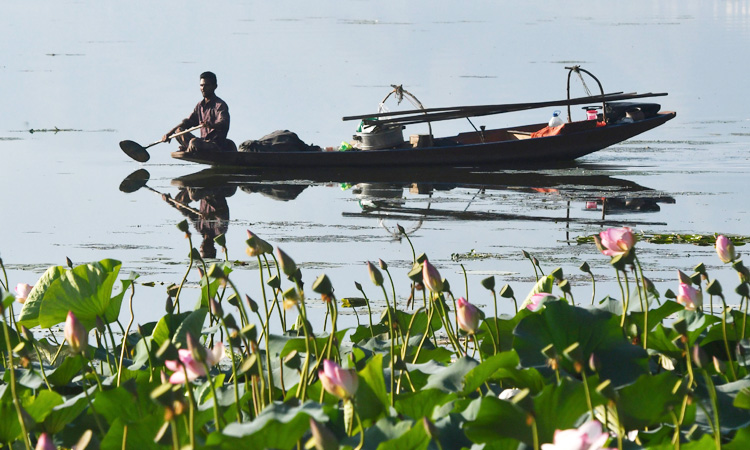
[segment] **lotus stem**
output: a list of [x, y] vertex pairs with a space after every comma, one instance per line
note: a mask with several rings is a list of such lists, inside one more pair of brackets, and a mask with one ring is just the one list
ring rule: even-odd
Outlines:
[[727, 364], [730, 368], [730, 372], [732, 375], [732, 381], [737, 381], [737, 375], [735, 371], [733, 362], [731, 354], [728, 343], [726, 322], [727, 308], [723, 295], [720, 295], [724, 307], [722, 313], [722, 328], [723, 340], [725, 349], [727, 356]]
[[[31, 446], [29, 441], [28, 432], [26, 428], [23, 412], [20, 400], [18, 396], [16, 381], [15, 370], [13, 358], [13, 350], [10, 338], [7, 321], [5, 319], [5, 309], [0, 304], [0, 312], [2, 312], [2, 316], [4, 339], [6, 343], [6, 349], [8, 356], [8, 365], [10, 376], [11, 393], [18, 418], [19, 423], [21, 427], [24, 443], [26, 450], [31, 450]], [[4, 265], [3, 267], [3, 272], [5, 272]], [[7, 283], [7, 275], [6, 277], [6, 285]]]
[[595, 302], [595, 294], [596, 290], [595, 283], [595, 278], [592, 272], [589, 272], [590, 278], [591, 276], [592, 286], [592, 292], [591, 305], [593, 306]]
[[642, 267], [636, 255], [635, 260], [638, 270], [636, 273], [636, 280], [638, 279], [637, 275], [640, 274], [640, 283], [638, 284], [639, 298], [640, 300], [641, 296], [641, 283], [643, 290], [643, 294], [645, 298], [645, 307], [644, 306], [644, 301], [641, 299], [641, 306], [644, 313], [643, 336], [643, 345], [644, 351], [647, 347], [647, 342], [649, 330], [648, 321], [648, 317], [650, 306], [648, 300], [648, 291], [646, 285], [646, 281], [643, 275]]
[[623, 313], [621, 319], [620, 326], [624, 328], [625, 320], [627, 314], [628, 302], [625, 295], [623, 288], [619, 270], [615, 269], [617, 277], [618, 284], [620, 288], [622, 301], [623, 301]]
[[207, 381], [209, 385], [213, 398], [213, 410], [215, 426], [216, 430], [220, 432], [222, 429], [221, 420], [221, 416], [219, 410], [219, 404], [217, 395], [213, 380], [210, 373], [210, 368], [205, 361], [200, 361], [206, 373]]
[[118, 367], [117, 380], [117, 387], [120, 386], [122, 370], [123, 363], [126, 350], [126, 345], [127, 337], [130, 331], [132, 325], [134, 321], [134, 317], [133, 300], [135, 292], [135, 284], [133, 281], [130, 286], [131, 288], [131, 294], [129, 298], [129, 302], [130, 320], [126, 329], [123, 339]]

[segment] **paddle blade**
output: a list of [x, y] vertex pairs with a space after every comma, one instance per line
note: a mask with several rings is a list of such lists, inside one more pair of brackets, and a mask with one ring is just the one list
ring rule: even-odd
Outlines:
[[133, 141], [128, 140], [120, 141], [120, 148], [130, 157], [135, 160], [139, 162], [146, 162], [150, 159], [150, 155], [144, 147], [137, 143]]
[[140, 169], [135, 171], [126, 177], [121, 183], [119, 187], [119, 191], [126, 193], [131, 193], [136, 191], [145, 186], [149, 180], [150, 176], [149, 172], [145, 169]]

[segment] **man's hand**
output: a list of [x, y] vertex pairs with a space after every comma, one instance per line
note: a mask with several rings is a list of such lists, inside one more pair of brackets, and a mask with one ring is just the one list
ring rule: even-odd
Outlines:
[[169, 134], [166, 134], [162, 137], [161, 142], [164, 142], [168, 143], [172, 140], [169, 138]]

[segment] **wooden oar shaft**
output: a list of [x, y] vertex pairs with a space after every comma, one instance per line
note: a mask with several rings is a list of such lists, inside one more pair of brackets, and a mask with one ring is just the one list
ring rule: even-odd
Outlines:
[[514, 105], [509, 107], [494, 109], [478, 109], [474, 111], [450, 111], [415, 115], [372, 120], [374, 124], [397, 124], [402, 125], [456, 119], [470, 117], [474, 117], [548, 107], [591, 103], [603, 101], [615, 101], [668, 95], [665, 93], [648, 93], [646, 94], [626, 94], [591, 97], [561, 101], [544, 102]]
[[[542, 103], [551, 103], [549, 102], [533, 102], [531, 103], [514, 103], [504, 104], [482, 105], [459, 106], [453, 107], [442, 107], [399, 111], [369, 114], [364, 114], [352, 116], [347, 116], [342, 118], [343, 121], [351, 120], [375, 118], [387, 116], [390, 117], [399, 115], [420, 114], [437, 112], [460, 111], [485, 110], [490, 110], [517, 107], [525, 107], [531, 105], [536, 105]], [[554, 103], [558, 102], [581, 101], [584, 103], [589, 102], [598, 102], [610, 96], [621, 95], [635, 95], [636, 93], [625, 94], [622, 92], [609, 93], [604, 95], [588, 96], [570, 99], [554, 101]]]
[[[202, 126], [204, 125], [198, 125], [188, 129], [175, 133], [169, 136], [168, 135], [168, 139], [171, 139], [188, 133], [197, 130], [204, 127]], [[147, 149], [155, 145], [159, 144], [163, 142], [164, 141], [161, 140], [154, 142], [143, 148]]]

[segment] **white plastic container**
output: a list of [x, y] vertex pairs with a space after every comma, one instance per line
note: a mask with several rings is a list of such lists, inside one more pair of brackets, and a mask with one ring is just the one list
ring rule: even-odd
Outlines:
[[564, 124], [564, 120], [560, 117], [560, 112], [561, 111], [557, 110], [553, 112], [553, 115], [549, 121], [547, 125], [551, 128], [557, 127], [562, 125]]

